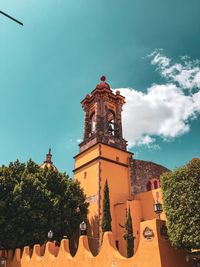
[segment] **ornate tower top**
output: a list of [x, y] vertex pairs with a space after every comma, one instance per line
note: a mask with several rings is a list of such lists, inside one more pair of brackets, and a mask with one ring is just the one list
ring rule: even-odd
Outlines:
[[100, 77], [101, 82], [99, 82], [101, 83], [97, 85], [96, 88], [101, 89], [101, 88], [105, 88], [110, 89], [109, 83], [108, 85], [105, 81], [106, 81], [106, 75], [105, 77], [104, 75]]
[[79, 145], [81, 152], [93, 145], [97, 143], [101, 143], [117, 147], [125, 151], [128, 143], [123, 139], [122, 130], [122, 122], [121, 117], [122, 107], [125, 102], [125, 99], [118, 90], [115, 95], [110, 88], [109, 84], [105, 82], [107, 77], [103, 76], [100, 79], [101, 81], [91, 93], [92, 94], [87, 94], [85, 98], [81, 102], [85, 115], [84, 122], [84, 137], [83, 142]]
[[52, 161], [50, 160], [52, 159], [51, 148], [49, 148], [48, 153], [46, 155], [46, 160], [42, 163], [44, 164], [39, 165], [41, 166], [39, 167], [44, 169], [45, 167], [49, 168], [53, 168], [53, 170], [57, 170], [58, 169], [54, 166]]
[[47, 154], [46, 155], [46, 161], [43, 162], [45, 163], [52, 163], [51, 158], [52, 158], [51, 149], [50, 147], [49, 150]]

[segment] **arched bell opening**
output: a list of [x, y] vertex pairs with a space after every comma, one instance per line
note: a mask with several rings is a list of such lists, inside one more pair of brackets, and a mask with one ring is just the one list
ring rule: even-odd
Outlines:
[[90, 116], [90, 136], [95, 132], [96, 128], [96, 123], [95, 112], [93, 112]]
[[109, 110], [108, 117], [108, 131], [111, 135], [115, 136], [115, 113], [111, 110]]

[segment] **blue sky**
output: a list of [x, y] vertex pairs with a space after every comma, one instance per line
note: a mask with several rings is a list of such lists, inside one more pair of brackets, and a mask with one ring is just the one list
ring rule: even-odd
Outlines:
[[83, 128], [83, 114], [80, 102], [87, 93], [91, 92], [99, 81], [99, 77], [104, 73], [107, 77], [107, 81], [113, 89], [120, 88], [127, 98], [127, 103], [124, 109], [124, 135], [128, 137], [131, 151], [135, 153], [136, 158], [158, 162], [170, 168], [182, 165], [194, 157], [200, 157], [200, 110], [199, 83], [200, 37], [199, 0], [173, 0], [166, 1], [154, 0], [150, 1], [120, 0], [59, 0], [55, 1], [13, 0], [1, 0], [0, 9], [25, 23], [23, 27], [1, 15], [0, 16], [0, 164], [6, 164], [17, 159], [24, 161], [30, 158], [41, 164], [50, 145], [53, 153], [53, 160], [58, 169], [71, 174], [74, 165], [73, 156], [78, 153], [78, 145], [77, 140], [82, 138]]

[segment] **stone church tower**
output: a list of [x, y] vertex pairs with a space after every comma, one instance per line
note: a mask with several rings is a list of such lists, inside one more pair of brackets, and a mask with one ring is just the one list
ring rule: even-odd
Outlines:
[[123, 139], [122, 132], [122, 126], [121, 117], [122, 107], [125, 102], [124, 97], [120, 95], [118, 90], [115, 96], [112, 92], [109, 85], [105, 81], [105, 76], [101, 76], [101, 83], [96, 86], [95, 90], [92, 91], [91, 95], [86, 95], [85, 99], [81, 102], [83, 109], [85, 113], [84, 130], [84, 139], [80, 146], [80, 152], [84, 151], [87, 148], [97, 143], [102, 143], [116, 147], [123, 150], [126, 150], [127, 142]]
[[[80, 149], [79, 154], [75, 156], [75, 162], [74, 177], [79, 180], [86, 195], [89, 204], [88, 225], [88, 235], [90, 247], [93, 253], [97, 254], [99, 245], [102, 237], [101, 226], [103, 208], [103, 189], [107, 178], [110, 194], [110, 205], [112, 221], [112, 230], [116, 245], [119, 249], [122, 255], [126, 255], [126, 245], [123, 238], [124, 230], [120, 225], [124, 225], [128, 206], [135, 210], [135, 204], [137, 209], [140, 210], [141, 203], [134, 199], [136, 194], [160, 187], [159, 180], [159, 175], [168, 169], [155, 163], [138, 160], [133, 159], [133, 153], [127, 151], [127, 141], [123, 138], [122, 123], [122, 108], [125, 103], [125, 99], [118, 90], [115, 95], [107, 84], [105, 76], [101, 76], [101, 81], [91, 93], [87, 95], [81, 102], [84, 112], [84, 133], [83, 140], [79, 145]], [[136, 211], [137, 220], [137, 225], [133, 225], [134, 229], [138, 234], [135, 240], [136, 248], [137, 248], [139, 233], [139, 223], [142, 219], [142, 213]], [[155, 214], [151, 210], [146, 218], [154, 218]], [[149, 209], [152, 209], [154, 199], [152, 198], [152, 203]]]
[[[93, 248], [97, 248], [102, 235], [101, 230], [103, 191], [106, 178], [108, 182], [110, 193], [110, 198], [112, 222], [112, 229], [117, 241], [117, 232], [119, 220], [116, 216], [121, 216], [120, 224], [123, 224], [125, 219], [125, 206], [121, 207], [122, 203], [124, 203], [131, 197], [130, 192], [130, 174], [131, 176], [130, 162], [132, 159], [132, 153], [127, 151], [127, 142], [123, 139], [122, 126], [122, 119], [121, 115], [122, 111], [122, 107], [125, 102], [125, 98], [121, 96], [118, 90], [115, 95], [111, 90], [110, 87], [106, 82], [104, 76], [102, 76], [101, 81], [91, 93], [91, 95], [86, 95], [86, 96], [81, 103], [85, 114], [84, 123], [84, 136], [83, 141], [80, 145], [80, 153], [74, 157], [75, 159], [75, 165], [74, 174], [75, 178], [79, 180], [86, 194], [89, 204], [89, 217], [88, 215], [89, 227], [88, 232], [89, 238], [89, 242], [94, 253], [98, 252]], [[116, 213], [120, 208], [121, 212]]]

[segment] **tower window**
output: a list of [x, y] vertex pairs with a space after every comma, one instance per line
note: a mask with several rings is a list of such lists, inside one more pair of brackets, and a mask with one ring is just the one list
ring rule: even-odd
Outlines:
[[93, 118], [92, 122], [92, 126], [91, 124], [92, 128], [91, 129], [93, 133], [95, 131], [96, 123], [95, 125], [95, 120]]
[[108, 131], [110, 134], [114, 136], [115, 134], [115, 115], [113, 111], [109, 110], [108, 119]]
[[84, 179], [88, 178], [87, 177], [87, 172], [85, 170], [84, 175]]
[[116, 160], [118, 163], [119, 161], [119, 157], [117, 155]]
[[90, 130], [90, 134], [94, 133], [96, 128], [95, 113], [96, 112], [93, 112], [90, 117], [90, 128], [91, 126]]
[[147, 184], [146, 186], [146, 190], [148, 191], [160, 188], [160, 180], [158, 179], [152, 178], [154, 179], [150, 179]]

